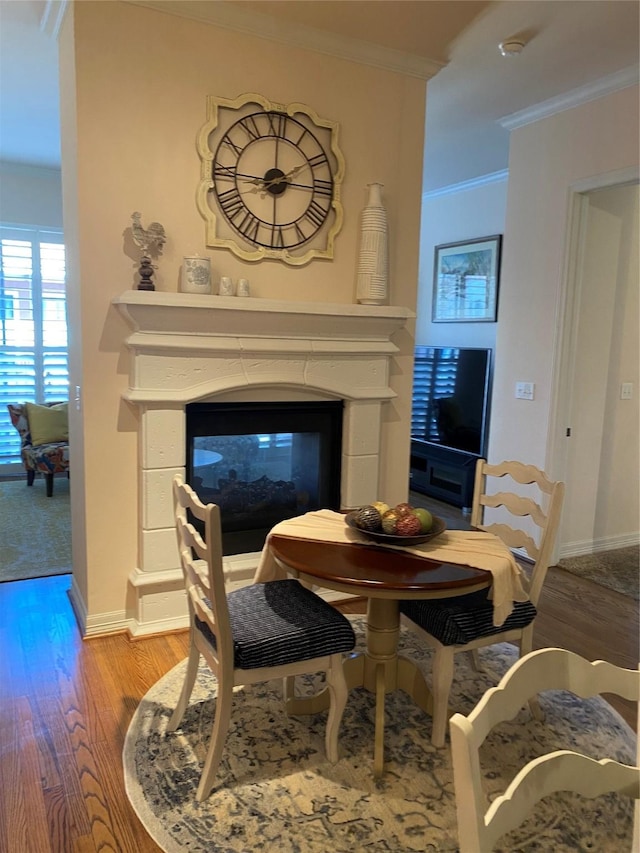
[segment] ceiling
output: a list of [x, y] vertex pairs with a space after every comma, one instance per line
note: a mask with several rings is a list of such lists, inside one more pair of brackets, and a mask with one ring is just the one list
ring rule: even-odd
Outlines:
[[[424, 187], [427, 191], [470, 180], [508, 168], [509, 127], [528, 120], [527, 116], [547, 113], [637, 81], [639, 56], [640, 4], [635, 0], [507, 0], [503, 2], [424, 0], [220, 0], [139, 0], [139, 4], [260, 34], [279, 41], [295, 40], [298, 44], [338, 46], [342, 53], [354, 45], [358, 56], [375, 54], [428, 79]], [[0, 0], [0, 160], [58, 169], [60, 160], [56, 31], [65, 3], [57, 0]], [[521, 55], [514, 57], [501, 57], [499, 43], [516, 35], [526, 43]]]

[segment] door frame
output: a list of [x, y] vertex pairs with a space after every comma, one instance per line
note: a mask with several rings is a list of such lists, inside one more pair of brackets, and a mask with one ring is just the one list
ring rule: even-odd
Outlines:
[[[575, 182], [569, 186], [568, 213], [566, 233], [567, 239], [559, 303], [560, 309], [557, 326], [555, 350], [557, 354], [552, 381], [552, 396], [547, 447], [547, 469], [556, 472], [557, 479], [566, 480], [569, 466], [569, 448], [567, 432], [570, 428], [574, 402], [573, 388], [576, 368], [575, 361], [575, 344], [577, 337], [581, 298], [581, 273], [584, 248], [584, 237], [587, 225], [587, 213], [589, 206], [588, 192], [640, 182], [640, 166], [608, 172]], [[558, 562], [562, 538], [562, 523], [560, 533], [557, 538], [552, 562]]]

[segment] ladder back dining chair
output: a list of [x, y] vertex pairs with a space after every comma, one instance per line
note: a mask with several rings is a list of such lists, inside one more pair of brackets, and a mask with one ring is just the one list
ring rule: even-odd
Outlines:
[[204, 505], [192, 488], [177, 474], [173, 482], [174, 509], [178, 546], [187, 595], [190, 618], [190, 648], [185, 679], [181, 694], [168, 726], [168, 731], [175, 731], [181, 723], [195, 683], [201, 654], [217, 679], [218, 685], [212, 734], [196, 795], [198, 802], [206, 799], [211, 792], [222, 755], [230, 719], [234, 687], [280, 678], [285, 679], [285, 697], [292, 697], [292, 682], [296, 675], [324, 672], [330, 700], [325, 739], [326, 754], [331, 763], [338, 760], [338, 734], [347, 696], [347, 686], [343, 670], [343, 654], [352, 650], [355, 644], [355, 636], [349, 620], [317, 595], [293, 578], [253, 584], [227, 593], [224, 581], [220, 510], [216, 504]]
[[[432, 743], [438, 747], [444, 746], [448, 716], [448, 701], [454, 673], [454, 655], [460, 652], [471, 652], [474, 668], [479, 668], [478, 648], [505, 641], [519, 643], [521, 656], [531, 651], [537, 606], [552, 554], [560, 516], [565, 484], [551, 481], [544, 472], [532, 465], [508, 460], [492, 466], [481, 458], [477, 461], [471, 519], [472, 527], [497, 535], [510, 549], [519, 549], [533, 562], [528, 593], [529, 601], [514, 602], [511, 614], [501, 626], [493, 625], [493, 606], [488, 589], [448, 599], [410, 600], [400, 602], [400, 610], [412, 629], [416, 629], [433, 649], [432, 689], [434, 700]], [[499, 510], [503, 514], [496, 520], [485, 520], [486, 510]], [[535, 717], [540, 717], [540, 709], [533, 697], [530, 704]], [[503, 477], [513, 490], [522, 487], [530, 493], [505, 490]]]
[[539, 755], [524, 765], [502, 793], [489, 803], [483, 787], [480, 754], [480, 748], [493, 728], [504, 721], [512, 720], [532, 695], [548, 690], [568, 690], [583, 700], [604, 693], [611, 693], [638, 702], [640, 691], [640, 671], [620, 668], [604, 661], [590, 662], [572, 652], [557, 648], [547, 648], [532, 652], [521, 658], [508, 670], [497, 686], [488, 690], [468, 716], [454, 714], [450, 721], [452, 757], [460, 853], [490, 853], [502, 836], [521, 825], [539, 800], [555, 792], [570, 791], [591, 798], [613, 791], [636, 799], [632, 851], [640, 850], [639, 798], [640, 794], [640, 767], [625, 764], [611, 757], [598, 760], [571, 749], [558, 749]]

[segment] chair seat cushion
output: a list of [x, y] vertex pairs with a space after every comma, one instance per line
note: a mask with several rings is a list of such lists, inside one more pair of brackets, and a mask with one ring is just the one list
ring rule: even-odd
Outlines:
[[[295, 578], [250, 585], [230, 592], [227, 597], [234, 647], [234, 664], [236, 668], [247, 669], [270, 667], [332, 654], [350, 651], [355, 646], [355, 635], [348, 619], [310, 590], [304, 587]], [[196, 618], [196, 625], [215, 648], [215, 639], [207, 624]]]
[[38, 471], [46, 473], [55, 473], [66, 472], [69, 468], [69, 445], [65, 442], [59, 443], [50, 443], [37, 446], [33, 445], [23, 448], [23, 456], [26, 456], [30, 467]]
[[400, 602], [400, 612], [406, 616], [444, 645], [463, 645], [481, 637], [497, 634], [511, 629], [524, 628], [533, 621], [537, 612], [535, 607], [530, 601], [514, 602], [513, 611], [502, 626], [496, 627], [493, 623], [493, 603], [488, 598], [488, 590], [482, 590], [455, 598], [432, 600], [408, 600]]

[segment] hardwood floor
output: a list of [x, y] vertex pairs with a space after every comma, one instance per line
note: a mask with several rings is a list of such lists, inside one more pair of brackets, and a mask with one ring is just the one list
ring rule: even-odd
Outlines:
[[[121, 756], [126, 730], [140, 700], [153, 683], [187, 655], [187, 632], [181, 632], [134, 641], [123, 634], [81, 640], [67, 595], [69, 575], [0, 584], [0, 820], [0, 853], [155, 853], [159, 849], [142, 828], [129, 804], [123, 783]], [[634, 669], [638, 663], [638, 609], [635, 601], [554, 568], [549, 573], [541, 603], [535, 638], [537, 646], [554, 645], [570, 648], [590, 659], [603, 658]], [[456, 509], [424, 500], [427, 506], [454, 526]], [[628, 702], [615, 705], [630, 725], [636, 726], [635, 710]], [[363, 612], [364, 602], [353, 600], [341, 607], [344, 611]], [[459, 517], [457, 526], [463, 526], [466, 519]]]
[[0, 665], [0, 735], [2, 742], [0, 761], [0, 852], [5, 853], [86, 853], [109, 851], [116, 853], [145, 853], [159, 850], [141, 826], [129, 804], [123, 785], [121, 757], [125, 733], [135, 708], [148, 688], [187, 654], [187, 632], [134, 641], [122, 634], [82, 641], [66, 593], [70, 585], [69, 575], [41, 579], [0, 584], [0, 642], [3, 650]]

